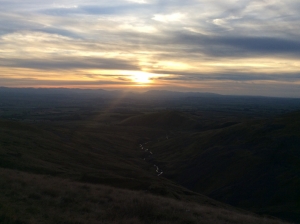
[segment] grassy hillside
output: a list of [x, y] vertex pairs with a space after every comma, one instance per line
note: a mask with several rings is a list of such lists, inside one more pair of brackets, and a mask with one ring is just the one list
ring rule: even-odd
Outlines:
[[180, 133], [168, 139], [162, 138], [151, 143], [149, 147], [156, 156], [156, 161], [164, 171], [165, 176], [193, 190], [200, 192], [227, 203], [256, 212], [273, 215], [291, 220], [300, 220], [300, 193], [299, 189], [300, 185], [300, 112], [295, 112], [271, 119], [255, 120], [249, 120], [227, 127], [191, 133]]
[[101, 185], [96, 185], [76, 182], [61, 178], [32, 174], [0, 168], [0, 173], [1, 177], [0, 182], [0, 223], [12, 224], [27, 223], [108, 223], [130, 223], [134, 224], [145, 223], [188, 223], [192, 224], [201, 223], [206, 224], [215, 223], [250, 224], [254, 223], [259, 224], [282, 224], [286, 223], [279, 220], [261, 217], [249, 213], [236, 211], [236, 210], [181, 201], [152, 195], [142, 191], [132, 191], [119, 189]]
[[[57, 125], [53, 122], [36, 125], [18, 122], [4, 121], [0, 121], [0, 167], [19, 170], [39, 174], [58, 176], [85, 182], [107, 184], [113, 186], [118, 186], [131, 189], [147, 189], [153, 184], [160, 185], [161, 179], [157, 178], [155, 174], [155, 169], [149, 164], [142, 160], [141, 153], [138, 149], [138, 141], [143, 135], [151, 136], [152, 131], [140, 129], [139, 134], [135, 134], [136, 130], [131, 130], [99, 125], [85, 121], [81, 123], [68, 123]], [[165, 180], [167, 186], [172, 184]]]
[[179, 112], [175, 111], [166, 111], [162, 112], [159, 112], [143, 114], [144, 115], [133, 116], [122, 121], [121, 124], [125, 126], [137, 126], [152, 127], [161, 129], [165, 130], [176, 129], [191, 129], [197, 126], [197, 121], [192, 118], [191, 117]]
[[30, 124], [14, 121], [0, 121], [0, 186], [1, 190], [0, 199], [0, 223], [144, 223], [284, 223], [277, 220], [259, 217], [255, 215], [218, 202], [207, 197], [190, 191], [163, 177], [158, 177], [152, 164], [142, 159], [143, 154], [138, 145], [147, 139], [157, 139], [166, 132], [150, 127], [134, 127], [106, 125], [98, 120], [95, 116], [85, 120], [34, 123]]

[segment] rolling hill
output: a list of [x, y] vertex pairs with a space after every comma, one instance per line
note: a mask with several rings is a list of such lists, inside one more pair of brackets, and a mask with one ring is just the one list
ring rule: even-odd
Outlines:
[[184, 129], [192, 129], [198, 125], [198, 121], [183, 113], [175, 111], [165, 111], [163, 112], [150, 113], [134, 116], [133, 116], [122, 121], [120, 124], [124, 126], [141, 126], [146, 127], [157, 128], [165, 130]]
[[0, 186], [1, 190], [0, 201], [0, 223], [132, 223], [267, 223], [283, 223], [282, 221], [272, 218], [261, 217], [216, 201], [198, 193], [193, 192], [164, 177], [158, 177], [152, 164], [142, 159], [142, 153], [137, 144], [145, 139], [156, 139], [166, 132], [154, 128], [144, 127], [130, 127], [119, 125], [106, 125], [97, 123], [94, 117], [89, 120], [28, 123], [16, 121], [0, 120], [0, 171], [1, 175]]
[[150, 143], [149, 147], [155, 155], [156, 162], [164, 171], [166, 177], [192, 190], [199, 192], [226, 203], [258, 213], [272, 215], [294, 221], [300, 222], [300, 206], [299, 202], [300, 194], [299, 188], [300, 184], [300, 127], [300, 112], [295, 112], [267, 119], [247, 119], [227, 127], [213, 128], [206, 130], [189, 133], [179, 132], [167, 139], [163, 137]]

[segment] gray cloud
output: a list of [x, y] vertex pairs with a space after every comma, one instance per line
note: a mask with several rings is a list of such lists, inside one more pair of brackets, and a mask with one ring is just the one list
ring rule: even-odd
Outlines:
[[245, 37], [242, 36], [238, 37], [233, 37], [217, 38], [213, 38], [210, 42], [213, 44], [219, 45], [223, 45], [235, 48], [249, 52], [251, 52], [261, 54], [279, 54], [284, 53], [282, 54], [290, 53], [299, 55], [300, 53], [300, 41], [296, 41], [292, 40], [278, 38], [266, 37]]
[[44, 28], [32, 29], [32, 31], [47, 33], [50, 34], [55, 34], [76, 39], [81, 39], [82, 37], [81, 35], [69, 30], [65, 29], [58, 28], [52, 27], [42, 27]]
[[89, 14], [94, 14], [98, 15], [98, 14], [102, 15], [111, 14], [115, 14], [120, 15], [130, 13], [137, 12], [141, 10], [145, 11], [146, 9], [148, 12], [150, 11], [152, 7], [150, 5], [136, 4], [128, 4], [124, 5], [114, 6], [104, 7], [100, 7], [97, 5], [93, 5], [85, 6], [81, 7], [81, 10], [86, 13]]
[[300, 81], [300, 72], [298, 73], [276, 73], [271, 74], [257, 73], [256, 74], [250, 73], [241, 73], [237, 72], [227, 73], [213, 74], [201, 73], [197, 73], [179, 72], [175, 73], [171, 71], [160, 71], [157, 73], [162, 74], [171, 74], [171, 76], [165, 76], [154, 78], [151, 79], [166, 80], [198, 81], [207, 80], [219, 80], [242, 81], [282, 81], [289, 82]]
[[[72, 85], [70, 86], [76, 85], [81, 86], [86, 86], [105, 85], [109, 85], [111, 84], [116, 85], [120, 84], [118, 85], [124, 84], [124, 81], [121, 81], [116, 79], [116, 81], [75, 81], [70, 81], [62, 80], [64, 81], [58, 80], [39, 80], [27, 78], [18, 79], [2, 78], [0, 77], [1, 86], [3, 86], [7, 85], [8, 86], [12, 84], [10, 83], [14, 83], [13, 86], [24, 86], [37, 85], [37, 86], [41, 85], [60, 86], [65, 86]], [[135, 84], [132, 81], [131, 84]]]
[[43, 20], [40, 16], [36, 15], [35, 21], [33, 20], [28, 20], [26, 15], [22, 15], [14, 16], [10, 14], [2, 15], [0, 13], [0, 37], [7, 34], [25, 31], [38, 32], [42, 32], [52, 34], [57, 34], [63, 36], [74, 38], [82, 38], [80, 34], [76, 33], [73, 31], [63, 27], [47, 26], [46, 27]]
[[43, 59], [45, 60], [39, 59], [9, 59], [5, 58], [0, 60], [0, 66], [8, 67], [29, 68], [33, 69], [50, 70], [59, 70], [80, 69], [109, 69], [132, 70], [136, 70], [140, 68], [133, 63], [135, 62], [125, 60], [117, 59], [99, 58], [81, 57], [83, 58], [65, 57], [58, 58], [52, 59]]
[[42, 13], [55, 16], [65, 16], [77, 14], [94, 15], [121, 15], [135, 13], [141, 14], [141, 12], [147, 13], [151, 13], [152, 10], [156, 8], [154, 5], [150, 4], [136, 4], [130, 3], [124, 4], [125, 3], [121, 4], [110, 5], [92, 4], [86, 4], [80, 5], [76, 7], [64, 8], [56, 8], [54, 7], [46, 9], [40, 10], [39, 13]]
[[178, 33], [169, 34], [171, 40], [165, 40], [167, 45], [172, 45], [182, 46], [182, 49], [189, 52], [200, 52], [212, 56], [231, 57], [235, 57], [251, 55], [251, 56], [256, 54], [257, 56], [269, 54], [269, 55], [280, 54], [291, 54], [295, 55], [300, 56], [300, 41], [293, 40], [273, 37], [240, 36], [209, 36], [198, 34], [194, 34], [178, 32]]

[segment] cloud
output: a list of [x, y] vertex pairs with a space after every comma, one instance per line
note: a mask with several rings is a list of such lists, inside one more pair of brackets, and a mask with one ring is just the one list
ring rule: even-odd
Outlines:
[[290, 73], [274, 73], [270, 74], [258, 73], [241, 73], [237, 72], [227, 73], [219, 73], [221, 74], [215, 73], [214, 74], [208, 73], [196, 73], [182, 72], [162, 71], [158, 71], [161, 73], [165, 74], [169, 74], [169, 76], [164, 76], [154, 77], [151, 79], [156, 80], [154, 79], [164, 80], [170, 80], [189, 81], [193, 81], [214, 80], [218, 80], [243, 81], [278, 81], [291, 82], [300, 81], [300, 72]]
[[152, 6], [147, 4], [138, 4], [130, 2], [126, 3], [116, 3], [113, 5], [107, 5], [95, 4], [95, 2], [91, 3], [93, 4], [86, 4], [76, 5], [76, 7], [72, 6], [66, 7], [68, 6], [62, 7], [52, 7], [45, 9], [39, 11], [39, 13], [42, 13], [55, 16], [67, 16], [76, 14], [79, 15], [99, 15], [103, 16], [116, 15], [122, 15], [129, 14], [135, 12], [149, 12], [150, 11]]
[[6, 67], [23, 68], [27, 68], [43, 70], [57, 70], [80, 69], [108, 69], [119, 70], [117, 69], [124, 70], [136, 70], [140, 68], [132, 63], [134, 62], [119, 59], [99, 58], [84, 57], [80, 58], [68, 57], [70, 58], [64, 57], [57, 57], [59, 58], [51, 59], [47, 58], [47, 59], [8, 59], [1, 59], [0, 66]]
[[169, 35], [170, 39], [161, 40], [169, 44], [171, 43], [174, 45], [180, 46], [187, 51], [192, 52], [199, 52], [204, 53], [211, 56], [228, 57], [256, 56], [268, 55], [281, 54], [283, 55], [290, 54], [300, 57], [300, 41], [286, 38], [267, 37], [247, 36], [243, 36], [239, 35], [235, 36], [219, 36], [215, 35], [209, 36], [200, 34], [184, 32], [178, 32], [176, 33], [170, 33]]
[[129, 2], [133, 2], [141, 4], [145, 4], [150, 3], [146, 0], [126, 0]]
[[229, 46], [233, 48], [244, 50], [248, 52], [267, 54], [281, 54], [281, 53], [285, 54], [290, 53], [295, 54], [299, 56], [300, 54], [300, 41], [298, 41], [286, 39], [267, 37], [245, 37], [241, 36], [239, 37], [231, 37], [219, 38], [215, 38], [210, 41], [212, 44]]
[[177, 12], [175, 13], [169, 14], [163, 15], [165, 14], [155, 14], [152, 19], [156, 21], [162, 22], [164, 23], [177, 22], [182, 20], [184, 16], [184, 14]]
[[[89, 81], [71, 80], [41, 80], [26, 78], [17, 79], [5, 78], [1, 78], [0, 76], [1, 86], [17, 86], [21, 87], [32, 86], [79, 86], [91, 86], [112, 85], [120, 85], [124, 84], [124, 81], [118, 80], [114, 81], [96, 80]], [[134, 84], [132, 81], [130, 84]]]
[[[0, 23], [0, 64], [3, 68], [20, 69], [24, 68], [24, 78], [26, 69], [32, 69], [38, 71], [50, 71], [52, 75], [60, 70], [72, 72], [82, 70], [92, 76], [93, 70], [122, 70], [153, 72], [167, 75], [154, 80], [169, 83], [173, 82], [214, 81], [226, 82], [279, 81], [290, 83], [299, 78], [300, 66], [299, 60], [300, 52], [300, 30], [298, 29], [300, 20], [300, 2], [295, 0], [280, 1], [276, 0], [217, 1], [201, 0], [120, 0], [110, 1], [80, 0], [76, 1], [64, 0], [57, 2], [33, 0], [6, 0], [1, 2]], [[118, 77], [100, 76], [104, 79], [119, 79]], [[126, 77], [121, 77], [125, 82]]]

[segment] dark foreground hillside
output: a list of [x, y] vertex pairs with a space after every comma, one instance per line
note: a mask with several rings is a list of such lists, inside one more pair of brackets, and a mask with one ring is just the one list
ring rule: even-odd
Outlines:
[[1, 191], [0, 198], [0, 223], [14, 224], [27, 223], [85, 223], [89, 224], [94, 223], [123, 223], [133, 224], [146, 223], [183, 223], [222, 224], [226, 223], [247, 224], [284, 224], [285, 222], [273, 219], [259, 217], [249, 213], [237, 211], [234, 209], [226, 209], [221, 207], [204, 205], [176, 200], [152, 195], [142, 191], [129, 191], [102, 185], [96, 185], [76, 182], [65, 179], [33, 174], [5, 169], [0, 169], [0, 187]]
[[113, 126], [106, 126], [98, 123], [100, 117], [80, 122], [51, 122], [32, 124], [16, 121], [0, 121], [0, 223], [12, 224], [23, 223], [250, 223], [285, 223], [278, 220], [260, 217], [218, 202], [207, 197], [190, 191], [163, 177], [158, 177], [152, 163], [143, 160], [138, 143], [147, 137], [155, 139], [163, 133], [155, 129], [136, 128]]
[[300, 164], [300, 112], [294, 112], [267, 119], [248, 119], [227, 127], [212, 128], [203, 131], [183, 132], [150, 143], [149, 148], [156, 156], [157, 163], [165, 170], [165, 176], [196, 192], [202, 193], [223, 202], [258, 213], [272, 215], [293, 221], [300, 222]]

